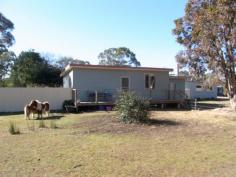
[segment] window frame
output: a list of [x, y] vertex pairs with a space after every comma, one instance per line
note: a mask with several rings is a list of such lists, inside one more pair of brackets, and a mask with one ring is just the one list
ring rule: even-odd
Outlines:
[[[130, 91], [130, 84], [131, 80], [129, 76], [121, 76], [120, 79], [120, 87], [121, 91]], [[122, 87], [122, 79], [128, 79], [128, 88], [127, 89]]]
[[[156, 78], [155, 74], [151, 73], [144, 73], [144, 88], [146, 89], [150, 89], [154, 90], [156, 87]], [[150, 78], [154, 78], [154, 81], [153, 88], [150, 87], [152, 82], [151, 83], [152, 79]], [[146, 78], [148, 75], [148, 88], [146, 82]]]

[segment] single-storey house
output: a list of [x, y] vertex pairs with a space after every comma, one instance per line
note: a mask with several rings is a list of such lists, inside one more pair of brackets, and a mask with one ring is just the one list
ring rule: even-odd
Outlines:
[[200, 81], [192, 80], [188, 79], [190, 80], [186, 80], [185, 85], [185, 93], [187, 97], [187, 99], [216, 99], [217, 97], [217, 87], [214, 87], [204, 88], [202, 82]]
[[179, 101], [183, 101], [185, 98], [185, 79], [182, 77], [178, 77], [170, 76], [169, 73], [174, 70], [167, 68], [138, 67], [118, 66], [89, 65], [88, 65], [71, 64], [66, 67], [64, 71], [61, 75], [63, 78], [63, 84], [64, 88], [71, 88], [75, 89], [76, 93], [76, 100], [80, 103], [95, 103], [110, 102], [114, 102], [118, 94], [123, 90], [135, 92], [136, 94], [149, 99], [153, 102], [164, 102]]

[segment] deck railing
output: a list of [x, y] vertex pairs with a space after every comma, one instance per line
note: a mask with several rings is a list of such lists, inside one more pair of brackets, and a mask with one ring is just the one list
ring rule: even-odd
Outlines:
[[115, 102], [120, 91], [113, 89], [107, 89], [103, 90], [77, 90], [77, 101], [82, 102], [90, 102], [94, 103], [103, 102]]
[[[95, 103], [100, 103], [104, 102], [110, 103], [114, 103], [118, 97], [121, 92], [121, 90], [111, 89], [106, 89], [102, 90], [96, 89], [98, 90], [77, 90], [73, 93], [75, 94], [74, 97], [76, 103], [84, 102]], [[185, 92], [181, 90], [173, 90], [175, 91], [169, 90], [162, 90], [160, 95], [162, 95], [162, 100], [181, 100], [185, 99]], [[156, 95], [155, 91], [154, 93], [153, 91], [152, 94], [146, 94], [148, 95], [147, 98], [151, 99], [155, 99]], [[139, 95], [142, 95], [142, 93], [139, 93], [135, 92]]]

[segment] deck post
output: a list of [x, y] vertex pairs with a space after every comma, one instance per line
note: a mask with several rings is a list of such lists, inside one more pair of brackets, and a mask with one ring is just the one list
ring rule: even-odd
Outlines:
[[182, 108], [181, 107], [181, 104], [179, 102], [178, 104], [178, 109]]
[[161, 109], [164, 109], [164, 104], [162, 102], [161, 106]]
[[197, 99], [195, 99], [194, 107], [196, 111], [197, 109]]
[[96, 89], [95, 94], [95, 102], [98, 103], [98, 93]]

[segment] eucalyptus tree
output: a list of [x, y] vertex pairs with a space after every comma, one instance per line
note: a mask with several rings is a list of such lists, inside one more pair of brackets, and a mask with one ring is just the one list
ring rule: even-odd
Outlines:
[[98, 57], [100, 66], [101, 65], [105, 65], [122, 66], [132, 66], [137, 67], [141, 65], [139, 61], [137, 59], [135, 54], [129, 49], [125, 47], [120, 47], [118, 48], [111, 48], [107, 49], [100, 53]]
[[14, 41], [14, 37], [11, 32], [14, 28], [14, 24], [8, 19], [0, 12], [0, 53], [7, 51], [7, 48], [13, 45]]
[[177, 61], [180, 65], [180, 66], [188, 68], [191, 75], [203, 75], [206, 71], [216, 73], [224, 77], [227, 91], [231, 96], [236, 93], [235, 63], [236, 59], [236, 0], [188, 0], [185, 10], [185, 15], [182, 17], [175, 20], [175, 28], [172, 30], [176, 38], [177, 42], [184, 46], [185, 49], [179, 52], [176, 57]]

